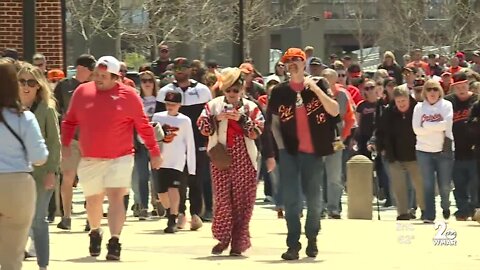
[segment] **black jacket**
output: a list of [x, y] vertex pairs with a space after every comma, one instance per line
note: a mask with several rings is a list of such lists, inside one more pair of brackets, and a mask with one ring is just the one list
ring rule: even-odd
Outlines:
[[[297, 135], [296, 119], [295, 115], [296, 109], [297, 93], [291, 89], [288, 81], [277, 85], [272, 91], [267, 110], [267, 115], [266, 130], [271, 130], [272, 122], [273, 117], [278, 117], [280, 125], [280, 131], [284, 146], [289, 154], [294, 155], [298, 154], [299, 139]], [[306, 107], [313, 146], [316, 156], [326, 156], [334, 153], [333, 144], [335, 137], [335, 127], [339, 120], [339, 117], [333, 117], [328, 114], [315, 93], [309, 90], [305, 90], [300, 93], [305, 107]], [[328, 82], [323, 79], [318, 81], [318, 86], [327, 93], [329, 88]], [[267, 153], [274, 153], [273, 148], [270, 143]]]
[[389, 76], [395, 78], [397, 85], [399, 85], [403, 84], [403, 77], [402, 73], [403, 71], [401, 67], [398, 64], [394, 63], [394, 64], [390, 66], [386, 66], [383, 64], [379, 65], [378, 68], [379, 69], [384, 69], [388, 71]]
[[480, 158], [480, 101], [476, 101], [478, 102], [475, 102], [471, 109], [469, 117], [467, 121], [467, 132], [471, 137], [472, 135], [474, 147], [473, 145], [475, 155], [477, 159]]
[[403, 113], [398, 110], [393, 101], [386, 107], [383, 115], [380, 119], [377, 128], [380, 131], [377, 135], [377, 140], [382, 144], [386, 159], [390, 162], [399, 161], [416, 161], [416, 152], [415, 148], [416, 142], [416, 136], [413, 130], [412, 121], [414, 108], [417, 103], [413, 97], [410, 97], [410, 105], [408, 111]]

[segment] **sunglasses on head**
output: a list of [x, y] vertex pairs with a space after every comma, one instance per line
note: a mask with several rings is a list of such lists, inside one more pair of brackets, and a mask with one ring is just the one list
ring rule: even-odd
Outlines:
[[241, 91], [240, 90], [239, 88], [228, 88], [230, 89], [226, 89], [225, 92], [228, 93], [232, 92], [236, 94], [237, 94]]
[[142, 78], [141, 81], [143, 83], [154, 83], [154, 79], [150, 78]]
[[19, 79], [18, 81], [20, 84], [20, 85], [32, 87], [35, 87], [39, 84], [38, 83], [36, 80], [32, 79], [27, 80], [23, 79]]
[[374, 86], [366, 86], [364, 89], [367, 91], [372, 90], [376, 87]]
[[437, 87], [427, 87], [426, 90], [428, 92], [433, 92], [431, 91], [438, 92], [441, 90]]
[[300, 62], [304, 60], [300, 57], [292, 57], [288, 59], [284, 62], [287, 64], [293, 62]]

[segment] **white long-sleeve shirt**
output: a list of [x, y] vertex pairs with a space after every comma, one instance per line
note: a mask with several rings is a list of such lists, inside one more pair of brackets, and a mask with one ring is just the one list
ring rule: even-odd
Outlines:
[[440, 152], [442, 151], [445, 137], [449, 137], [452, 141], [454, 139], [452, 131], [453, 120], [453, 107], [450, 101], [440, 99], [438, 102], [432, 105], [426, 101], [417, 103], [414, 109], [412, 124], [417, 139], [416, 150], [432, 153]]
[[183, 171], [186, 163], [187, 164], [189, 175], [195, 175], [196, 171], [196, 156], [194, 136], [190, 118], [185, 115], [180, 113], [175, 116], [168, 115], [167, 111], [156, 113], [152, 116], [152, 121], [161, 124], [165, 132], [165, 136], [172, 132], [176, 135], [171, 142], [165, 142], [162, 144], [161, 151], [164, 159], [161, 168], [168, 168]]

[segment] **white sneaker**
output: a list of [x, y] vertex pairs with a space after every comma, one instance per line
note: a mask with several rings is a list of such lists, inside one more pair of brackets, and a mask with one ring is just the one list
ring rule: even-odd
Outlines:
[[180, 229], [184, 229], [187, 221], [186, 216], [183, 214], [179, 214], [177, 220], [177, 228]]
[[35, 240], [31, 239], [29, 247], [27, 252], [29, 257], [36, 257], [36, 252], [35, 248], [34, 241]]
[[191, 219], [191, 225], [190, 229], [194, 231], [200, 229], [203, 225], [201, 218], [197, 215], [193, 215]]

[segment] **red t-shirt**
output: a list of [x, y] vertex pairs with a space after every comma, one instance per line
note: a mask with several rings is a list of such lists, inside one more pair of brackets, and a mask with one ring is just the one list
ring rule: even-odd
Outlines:
[[[297, 103], [295, 115], [296, 117], [296, 121], [297, 137], [299, 141], [298, 151], [303, 153], [314, 154], [314, 149], [308, 120], [307, 111], [302, 100], [301, 104]], [[296, 83], [290, 80], [290, 88], [296, 92], [299, 93], [304, 89], [304, 85], [302, 81], [302, 83]]]
[[362, 101], [363, 101], [363, 98], [361, 94], [359, 89], [356, 87], [352, 85], [348, 85], [346, 90], [350, 93], [350, 95], [352, 98], [356, 106]]
[[71, 100], [69, 109], [62, 123], [62, 145], [69, 146], [74, 136], [75, 130], [78, 126], [80, 132], [79, 141], [81, 152], [83, 157], [112, 159], [131, 154], [133, 153], [133, 130], [135, 128], [144, 141], [152, 156], [160, 156], [160, 151], [153, 130], [144, 111], [142, 102], [139, 96], [134, 89], [118, 82], [111, 90], [97, 90], [96, 86], [94, 82], [88, 82], [80, 85], [75, 91]]

